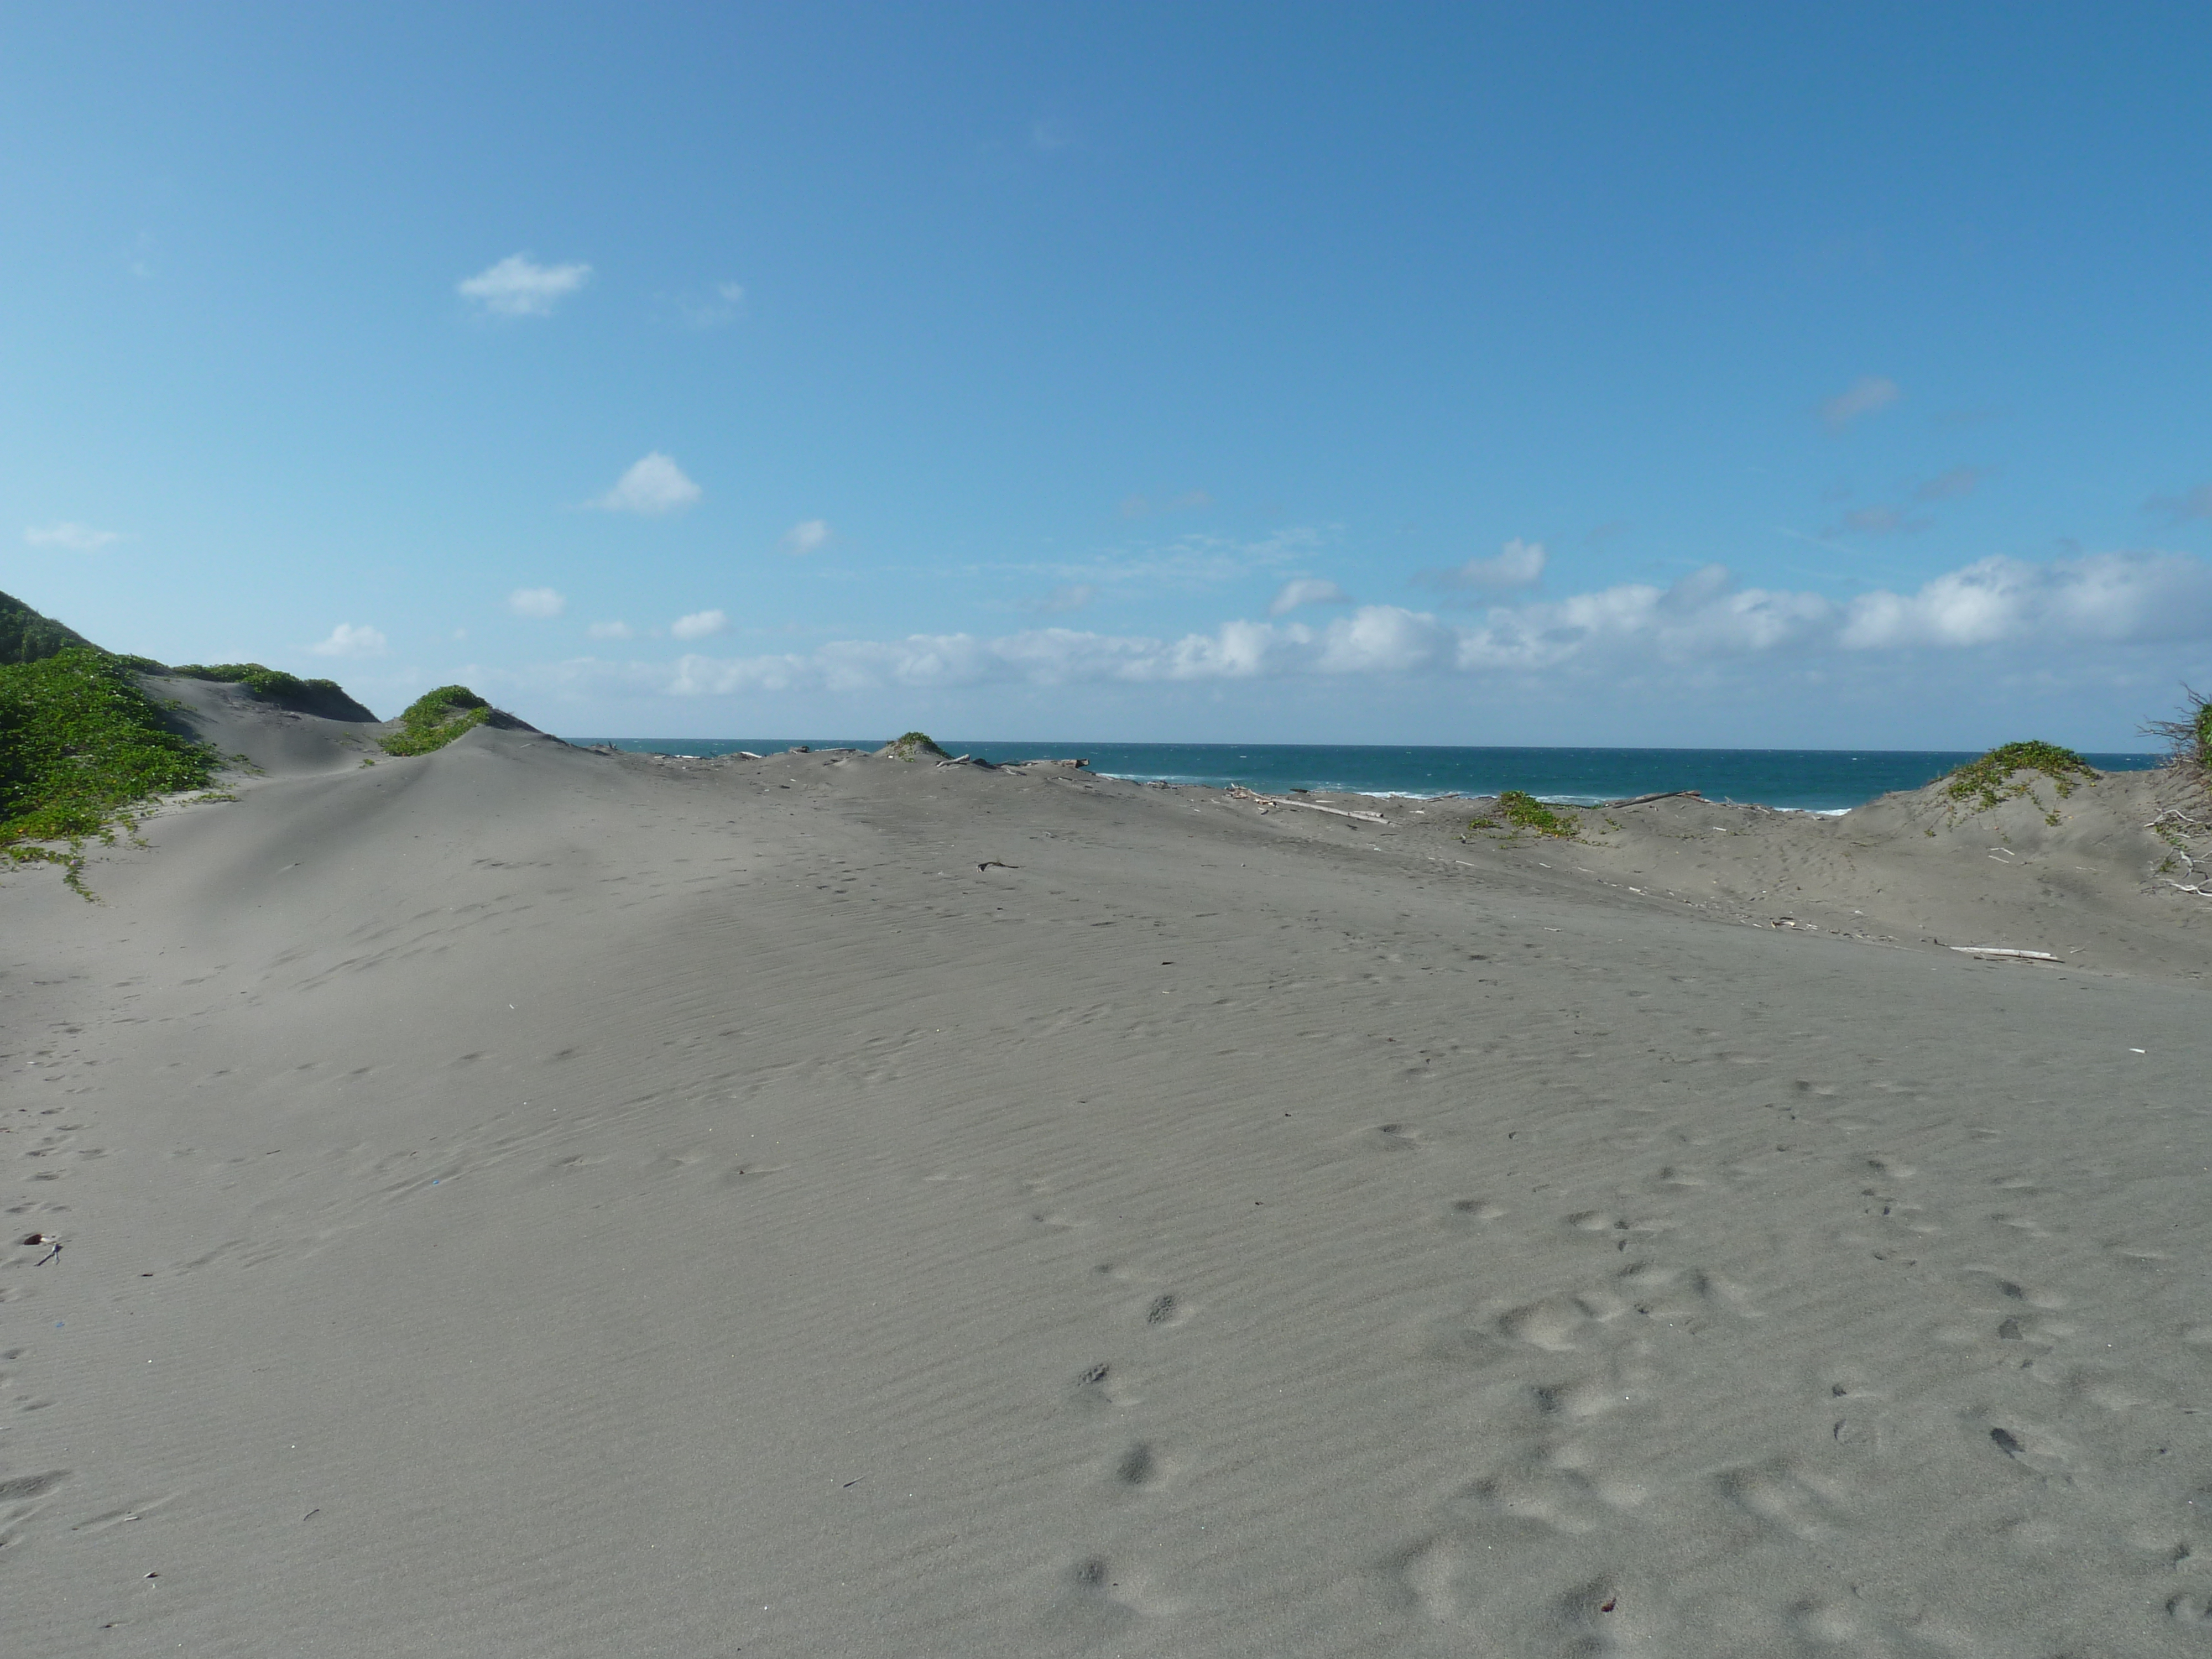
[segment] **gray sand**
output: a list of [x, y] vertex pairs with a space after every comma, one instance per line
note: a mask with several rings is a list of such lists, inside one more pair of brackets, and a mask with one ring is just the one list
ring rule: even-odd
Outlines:
[[[368, 730], [264, 715], [210, 692], [198, 717], [264, 767], [231, 804], [178, 806], [88, 870], [97, 907], [35, 870], [0, 884], [0, 1585], [9, 1651], [33, 1654], [1041, 1656], [2185, 1656], [2212, 1645], [2212, 1410], [2205, 1016], [2212, 904], [2154, 884], [2155, 779], [2112, 780], [2066, 802], [2056, 830], [2021, 803], [1960, 824], [1910, 797], [1824, 823], [1680, 800], [1620, 810], [1591, 843], [1462, 842], [1463, 806], [1394, 803], [1382, 826], [1050, 769], [999, 772], [826, 754], [692, 764], [580, 752], [531, 733], [481, 729], [437, 756], [362, 766]], [[2050, 951], [2057, 965], [1966, 957], [1958, 943]]]

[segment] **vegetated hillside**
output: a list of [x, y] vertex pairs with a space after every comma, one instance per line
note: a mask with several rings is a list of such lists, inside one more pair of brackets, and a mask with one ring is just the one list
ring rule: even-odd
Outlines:
[[306, 679], [258, 664], [168, 666], [150, 659], [109, 652], [12, 597], [0, 592], [0, 866], [40, 861], [60, 864], [80, 892], [86, 842], [112, 842], [118, 830], [135, 832], [143, 802], [156, 795], [208, 787], [221, 757], [192, 732], [176, 691], [179, 678], [236, 686], [247, 702], [269, 707], [269, 719], [295, 722], [301, 714], [348, 723], [375, 723], [376, 716], [331, 680]]
[[155, 794], [207, 786], [216, 758], [209, 746], [178, 732], [123, 662], [94, 647], [78, 643], [31, 662], [0, 665], [0, 860], [16, 863], [37, 860], [64, 865], [71, 884], [81, 889], [82, 846], [88, 840], [112, 842], [116, 830], [135, 824], [134, 804]]
[[5, 592], [0, 592], [0, 665], [30, 663], [49, 658], [70, 646], [89, 646], [89, 642], [68, 627], [41, 614]]
[[465, 685], [450, 684], [433, 689], [408, 707], [398, 718], [399, 730], [379, 739], [385, 751], [398, 757], [428, 754], [443, 747], [480, 725], [489, 725], [497, 729], [535, 732], [538, 729], [493, 705]]
[[217, 683], [239, 684], [265, 702], [276, 706], [336, 720], [373, 723], [378, 719], [373, 712], [347, 694], [338, 683], [326, 678], [306, 679], [255, 663], [206, 665], [195, 664], [167, 668], [143, 659], [130, 659], [131, 665], [146, 672]]
[[131, 671], [241, 684], [259, 698], [276, 706], [343, 721], [374, 722], [378, 717], [330, 678], [305, 679], [257, 663], [167, 665], [147, 657], [105, 652], [66, 625], [45, 616], [7, 593], [0, 592], [0, 665], [27, 664], [46, 659], [70, 647], [79, 647], [100, 652]]

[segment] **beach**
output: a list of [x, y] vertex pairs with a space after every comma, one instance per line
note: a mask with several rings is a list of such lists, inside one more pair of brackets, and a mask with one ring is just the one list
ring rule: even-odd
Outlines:
[[2154, 818], [2198, 808], [2166, 774], [2129, 774], [1973, 812], [1926, 790], [1823, 819], [1677, 797], [1591, 812], [1576, 840], [1469, 829], [1467, 804], [1152, 787], [1054, 763], [998, 769], [821, 751], [686, 761], [599, 752], [489, 726], [418, 759], [379, 757], [370, 728], [261, 708], [232, 687], [166, 682], [202, 732], [255, 763], [220, 801], [170, 806], [86, 866], [90, 904], [38, 868], [0, 883], [0, 1570], [11, 1647], [46, 1655], [1512, 1656], [2185, 1656], [2212, 1641], [2211, 1212], [2205, 1057], [2212, 902], [2177, 885]]

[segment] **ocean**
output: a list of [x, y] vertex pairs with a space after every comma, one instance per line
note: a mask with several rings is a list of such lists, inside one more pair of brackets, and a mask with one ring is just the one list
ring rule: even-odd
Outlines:
[[[1815, 812], [1840, 812], [1889, 792], [1919, 787], [1977, 757], [1966, 751], [1395, 746], [1035, 743], [939, 739], [951, 754], [969, 753], [998, 763], [1081, 756], [1101, 774], [1127, 779], [1219, 787], [1234, 782], [1267, 793], [1299, 788], [1419, 797], [1489, 794], [1513, 787], [1551, 801], [1583, 805], [1668, 790], [1697, 790], [1710, 798]], [[795, 746], [878, 748], [879, 738], [589, 739], [632, 751], [706, 757], [749, 750], [763, 754]], [[2083, 757], [2100, 770], [2144, 769], [2160, 763], [2160, 754], [2106, 754]]]

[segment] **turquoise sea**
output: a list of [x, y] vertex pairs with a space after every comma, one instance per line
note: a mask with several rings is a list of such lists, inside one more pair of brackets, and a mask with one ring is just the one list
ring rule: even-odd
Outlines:
[[[1298, 788], [1425, 797], [1522, 789], [1547, 800], [1584, 805], [1663, 791], [1695, 789], [1708, 797], [1802, 811], [1839, 812], [1892, 791], [1919, 787], [1976, 757], [1969, 751], [1695, 750], [1575, 748], [1031, 743], [939, 739], [948, 750], [1000, 763], [1050, 757], [1085, 757], [1097, 772], [1122, 778], [1219, 787], [1233, 782], [1269, 793]], [[884, 738], [590, 739], [633, 751], [706, 757], [747, 750], [764, 754], [796, 746], [879, 748]], [[2142, 769], [2158, 764], [2162, 757], [2147, 754], [2087, 754], [2085, 758], [2103, 770]]]

